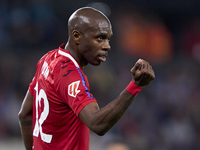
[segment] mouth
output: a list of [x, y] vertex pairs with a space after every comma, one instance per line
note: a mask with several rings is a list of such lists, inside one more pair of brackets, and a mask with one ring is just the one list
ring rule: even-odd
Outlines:
[[108, 55], [107, 51], [106, 53], [100, 54], [99, 53], [98, 58], [101, 62], [105, 62], [106, 60], [106, 58]]
[[104, 56], [99, 56], [98, 58], [101, 62], [105, 62], [106, 61], [106, 57]]

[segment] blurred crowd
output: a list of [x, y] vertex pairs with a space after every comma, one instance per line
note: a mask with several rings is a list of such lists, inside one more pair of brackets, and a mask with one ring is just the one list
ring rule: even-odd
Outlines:
[[[140, 92], [131, 106], [119, 122], [103, 137], [99, 137], [91, 133], [91, 149], [98, 150], [105, 149], [111, 143], [124, 143], [132, 150], [200, 150], [200, 77], [200, 24], [198, 15], [186, 22], [175, 32], [176, 26], [175, 22], [174, 27], [168, 26], [169, 23], [156, 13], [138, 10], [134, 11], [130, 9], [117, 11], [121, 6], [120, 3], [117, 8], [111, 7], [111, 14], [109, 17], [113, 25], [113, 30], [114, 34], [110, 44], [112, 48], [109, 54], [107, 61], [100, 66], [96, 67], [90, 65], [85, 68], [85, 73], [88, 77], [90, 83], [91, 91], [98, 101], [101, 108], [112, 100], [124, 89], [131, 79], [130, 70], [138, 58], [143, 58], [150, 62], [155, 71], [156, 77], [154, 81]], [[0, 140], [8, 140], [12, 138], [21, 139], [17, 115], [29, 84], [34, 76], [36, 64], [40, 57], [48, 51], [59, 47], [59, 45], [67, 41], [67, 20], [69, 16], [79, 5], [75, 7], [73, 3], [63, 10], [64, 6], [55, 5], [55, 2], [44, 0], [1, 0], [0, 5], [0, 99]], [[65, 14], [61, 15], [65, 10]]]

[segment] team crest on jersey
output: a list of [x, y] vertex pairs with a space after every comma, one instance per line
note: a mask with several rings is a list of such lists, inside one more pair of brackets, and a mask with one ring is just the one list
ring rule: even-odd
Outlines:
[[78, 89], [80, 83], [80, 80], [78, 81], [72, 82], [68, 87], [68, 94], [73, 97], [77, 97], [75, 96], [81, 91], [79, 90]]

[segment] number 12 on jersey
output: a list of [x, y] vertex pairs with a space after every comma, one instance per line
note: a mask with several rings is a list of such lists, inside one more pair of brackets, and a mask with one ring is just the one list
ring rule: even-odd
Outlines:
[[[34, 89], [36, 92], [35, 109], [36, 107], [36, 120], [33, 132], [33, 136], [38, 137], [40, 132], [41, 139], [45, 142], [48, 143], [50, 143], [52, 139], [52, 135], [43, 133], [42, 129], [42, 125], [43, 123], [46, 119], [49, 113], [49, 104], [46, 93], [45, 92], [43, 89], [40, 89], [40, 91], [38, 91], [38, 83], [37, 83]], [[42, 98], [44, 102], [44, 108], [40, 116], [40, 118], [37, 116], [39, 116], [38, 112], [39, 114], [39, 109], [38, 107], [40, 106], [41, 108], [41, 102]], [[39, 103], [39, 106], [38, 105]]]

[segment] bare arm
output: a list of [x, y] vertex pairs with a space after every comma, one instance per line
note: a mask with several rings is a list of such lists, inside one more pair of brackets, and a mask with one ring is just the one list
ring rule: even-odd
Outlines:
[[133, 101], [135, 97], [127, 91], [125, 89], [115, 100], [111, 102], [103, 108], [101, 109], [100, 110], [98, 104], [94, 102], [89, 104], [80, 112], [79, 116], [82, 121], [94, 132], [99, 135], [103, 135], [108, 131], [115, 125], [125, 112]]
[[[103, 135], [113, 127], [123, 115], [135, 98], [135, 96], [130, 93], [126, 90], [123, 90], [119, 96], [114, 100], [104, 107], [105, 108], [99, 109], [99, 108], [98, 104], [94, 102], [89, 104], [85, 107], [82, 110], [79, 115], [79, 118], [94, 132], [99, 135]], [[131, 70], [132, 78], [135, 84], [142, 88], [149, 84], [155, 77], [154, 72], [148, 62], [145, 61], [140, 59]]]
[[28, 90], [26, 94], [26, 95], [23, 101], [19, 114], [18, 113], [20, 128], [21, 128], [21, 132], [24, 143], [26, 150], [32, 150], [33, 141], [32, 126], [32, 117], [33, 113], [32, 115], [33, 109], [33, 97], [29, 92]]

